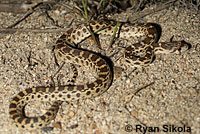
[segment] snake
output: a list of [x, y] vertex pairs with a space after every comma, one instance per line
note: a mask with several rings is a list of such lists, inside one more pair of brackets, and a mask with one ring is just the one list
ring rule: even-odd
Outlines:
[[[55, 48], [54, 52], [58, 63], [65, 62], [81, 66], [92, 69], [96, 72], [97, 76], [93, 82], [89, 82], [85, 84], [78, 84], [76, 85], [72, 84], [49, 87], [40, 86], [26, 89], [21, 91], [16, 95], [12, 99], [9, 106], [9, 114], [10, 118], [15, 125], [20, 128], [30, 130], [35, 129], [42, 128], [46, 126], [55, 118], [60, 106], [64, 101], [69, 102], [91, 98], [98, 96], [106, 92], [111, 85], [113, 80], [113, 76], [112, 67], [104, 57], [97, 53], [84, 49], [79, 48], [74, 45], [79, 43], [91, 36], [92, 33], [100, 35], [110, 36], [113, 37], [113, 35], [117, 38], [128, 39], [130, 40], [141, 39], [141, 41], [133, 44], [125, 48], [125, 51], [123, 57], [124, 62], [131, 66], [145, 66], [151, 63], [155, 54], [160, 53], [172, 53], [180, 49], [184, 44], [180, 41], [164, 42], [156, 43], [158, 35], [157, 29], [153, 24], [149, 23], [136, 23], [132, 24], [114, 21], [97, 20], [93, 20], [89, 22], [77, 25], [71, 28], [61, 35], [56, 42]], [[36, 117], [30, 117], [25, 114], [25, 108], [27, 104], [36, 100], [45, 101], [52, 101], [53, 103], [47, 111], [43, 115]]]

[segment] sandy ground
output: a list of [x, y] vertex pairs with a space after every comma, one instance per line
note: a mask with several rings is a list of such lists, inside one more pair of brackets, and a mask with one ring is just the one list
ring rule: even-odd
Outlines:
[[[191, 49], [180, 54], [161, 55], [157, 55], [155, 60], [149, 67], [133, 68], [127, 70], [123, 70], [117, 75], [108, 91], [102, 95], [91, 100], [90, 99], [71, 104], [64, 103], [55, 120], [48, 126], [54, 126], [54, 130], [48, 129], [45, 131], [38, 130], [32, 131], [26, 131], [16, 128], [9, 119], [8, 109], [11, 98], [20, 91], [28, 87], [32, 87], [42, 85], [49, 86], [52, 82], [50, 77], [53, 76], [58, 69], [54, 61], [52, 50], [52, 46], [55, 45], [56, 39], [63, 33], [36, 33], [30, 32], [26, 33], [18, 32], [11, 34], [3, 35], [0, 41], [0, 107], [0, 133], [4, 134], [39, 133], [86, 133], [104, 134], [119, 133], [142, 133], [135, 128], [138, 126], [148, 127], [150, 129], [154, 127], [159, 127], [161, 133], [167, 133], [163, 127], [165, 124], [168, 128], [177, 127], [181, 130], [185, 125], [187, 131], [190, 127], [193, 134], [200, 133], [200, 97], [199, 99], [200, 86], [200, 26], [199, 22], [200, 16], [196, 15], [185, 9], [170, 8], [146, 17], [141, 20], [143, 22], [153, 22], [161, 25], [162, 29], [162, 35], [160, 41], [169, 41], [174, 34], [174, 40], [184, 40], [192, 45]], [[43, 29], [56, 27], [41, 11], [37, 11], [30, 16], [15, 28], [38, 28]], [[63, 8], [59, 10], [50, 11], [51, 17], [61, 26], [67, 29], [72, 19], [74, 19], [73, 26], [81, 19], [77, 16], [71, 14]], [[9, 13], [0, 13], [0, 27], [5, 28], [20, 19], [24, 15], [16, 15]], [[87, 68], [82, 67], [77, 70], [79, 70], [78, 84], [95, 78], [92, 73], [88, 73]], [[121, 57], [120, 53], [114, 56], [109, 52], [114, 52], [114, 50], [107, 51], [105, 41], [101, 41], [104, 50], [98, 52], [110, 57], [115, 66], [121, 66], [117, 59]], [[65, 84], [68, 79], [73, 75], [68, 65], [65, 65], [64, 69], [60, 73], [61, 83]], [[29, 115], [38, 115], [45, 111], [40, 107], [45, 107], [43, 103], [35, 106], [28, 107]], [[124, 21], [132, 15], [129, 11], [121, 14], [115, 14], [109, 17], [117, 20]], [[83, 42], [83, 47], [94, 51], [98, 50], [94, 46], [86, 45], [86, 47]], [[141, 88], [142, 89], [134, 96], [134, 92]], [[112, 49], [118, 49], [116, 43]], [[180, 132], [185, 134], [186, 132]]]

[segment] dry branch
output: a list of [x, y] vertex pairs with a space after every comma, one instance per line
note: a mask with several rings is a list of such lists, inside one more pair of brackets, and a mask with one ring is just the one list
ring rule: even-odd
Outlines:
[[6, 28], [5, 29], [1, 28], [0, 29], [0, 33], [7, 34], [13, 33], [16, 32], [21, 32], [19, 33], [26, 32], [41, 33], [52, 33], [61, 32], [65, 32], [68, 30], [66, 29], [61, 28], [63, 29], [20, 29]]
[[172, 0], [162, 5], [160, 5], [153, 9], [150, 8], [140, 12], [138, 12], [130, 17], [129, 21], [132, 22], [136, 21], [137, 20], [146, 16], [154, 13], [165, 9], [170, 7], [173, 3], [177, 1], [178, 0]]
[[[12, 25], [5, 29], [0, 29], [0, 33], [9, 34], [16, 32], [26, 32], [43, 33], [51, 33], [60, 32], [64, 32], [67, 30], [65, 29], [59, 29], [61, 28], [57, 29], [13, 29], [12, 27], [16, 26], [18, 24], [24, 20], [26, 18], [33, 13], [35, 8], [39, 6], [39, 4], [37, 5], [33, 8], [32, 9], [32, 10], [27, 11], [23, 18], [22, 18]], [[137, 12], [137, 14], [132, 15], [129, 20], [129, 21], [134, 22], [136, 20], [146, 16], [162, 10], [168, 8], [175, 2], [176, 2], [176, 0], [172, 0], [163, 5], [161, 5], [153, 9], [150, 9], [150, 8], [146, 10], [141, 12]]]

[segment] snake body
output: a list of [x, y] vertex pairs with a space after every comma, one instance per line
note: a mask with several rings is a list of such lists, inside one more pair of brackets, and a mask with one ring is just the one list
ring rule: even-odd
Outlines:
[[[12, 99], [9, 107], [9, 111], [10, 117], [14, 124], [18, 127], [26, 129], [32, 129], [41, 128], [45, 126], [53, 119], [54, 119], [60, 106], [63, 101], [68, 101], [68, 102], [82, 99], [91, 98], [100, 95], [106, 91], [110, 86], [112, 82], [112, 70], [106, 60], [97, 54], [92, 52], [74, 47], [73, 44], [79, 43], [91, 35], [90, 30], [96, 34], [100, 34], [112, 36], [116, 29], [116, 35], [118, 38], [129, 39], [139, 38], [145, 36], [145, 37], [140, 43], [136, 43], [130, 46], [125, 49], [124, 60], [127, 64], [134, 65], [147, 65], [152, 62], [153, 55], [159, 52], [162, 53], [168, 53], [173, 52], [177, 50], [182, 46], [181, 42], [155, 43], [157, 37], [157, 33], [156, 29], [153, 25], [149, 23], [143, 24], [133, 24], [119, 23], [112, 21], [92, 21], [88, 24], [82, 24], [78, 25], [74, 28], [70, 29], [59, 38], [56, 43], [55, 50], [56, 57], [59, 62], [65, 61], [66, 62], [83, 66], [94, 69], [97, 74], [97, 79], [93, 82], [82, 85], [70, 85], [54, 87], [42, 87], [28, 88], [20, 92]], [[26, 117], [24, 110], [25, 106], [30, 102], [35, 100], [48, 101], [54, 101], [54, 102], [44, 115], [37, 117]]]

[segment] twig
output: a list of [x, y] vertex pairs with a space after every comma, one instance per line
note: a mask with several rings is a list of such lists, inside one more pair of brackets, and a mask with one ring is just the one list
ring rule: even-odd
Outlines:
[[0, 33], [8, 34], [16, 32], [26, 32], [41, 33], [52, 33], [61, 32], [65, 32], [68, 30], [66, 29], [62, 29], [64, 28], [60, 29], [61, 28], [56, 29], [28, 29], [30, 28], [24, 29], [14, 29], [10, 28], [6, 29], [7, 28], [3, 29], [5, 28], [0, 28]]
[[[23, 17], [13, 24], [7, 27], [7, 29], [11, 29], [20, 23], [24, 20], [34, 12], [36, 7], [37, 7], [42, 3], [39, 3], [33, 7], [32, 8], [32, 9], [27, 12]], [[14, 30], [12, 31], [13, 30], [9, 30], [3, 29], [5, 30], [1, 29], [0, 32], [0, 33], [4, 33], [11, 34], [17, 31]], [[0, 39], [2, 36], [4, 35], [0, 35]]]
[[51, 24], [57, 27], [62, 28], [64, 27], [59, 26], [57, 22], [58, 21], [56, 21], [49, 15], [48, 11], [45, 11], [45, 14], [48, 19], [53, 23]]
[[32, 8], [31, 10], [27, 11], [27, 12], [23, 17], [13, 24], [7, 27], [8, 28], [13, 28], [14, 27], [24, 20], [34, 12], [36, 7], [40, 6], [42, 3], [39, 3], [33, 7]]
[[98, 5], [97, 7], [97, 11], [101, 9], [100, 8], [103, 2], [103, 10], [105, 6], [105, 0], [101, 0]]
[[71, 7], [68, 5], [62, 5], [65, 7], [69, 9], [71, 11], [68, 13], [71, 13], [79, 15], [81, 17], [83, 17], [83, 15], [82, 11], [79, 7], [75, 5], [76, 6]]
[[[151, 83], [144, 85], [136, 89], [132, 94], [135, 95], [140, 91], [143, 89], [148, 87], [149, 86], [153, 85], [154, 83], [155, 82], [151, 82]], [[131, 87], [129, 88], [134, 88], [132, 87]]]
[[[147, 87], [152, 85], [153, 84], [155, 83], [153, 82], [150, 83], [145, 85], [138, 88], [133, 92], [128, 95], [129, 100], [125, 102], [127, 103], [126, 104], [130, 102], [132, 100], [133, 96], [137, 94], [138, 92], [145, 88], [147, 88]], [[129, 87], [132, 88], [134, 87]]]
[[129, 20], [131, 22], [133, 22], [148, 15], [149, 15], [162, 10], [167, 8], [171, 6], [171, 4], [177, 1], [178, 0], [172, 0], [168, 2], [163, 5], [157, 7], [153, 9], [147, 9], [141, 12], [137, 12], [137, 14], [132, 15]]
[[140, 1], [136, 9], [136, 11], [138, 11], [144, 1], [145, 0], [140, 0]]

